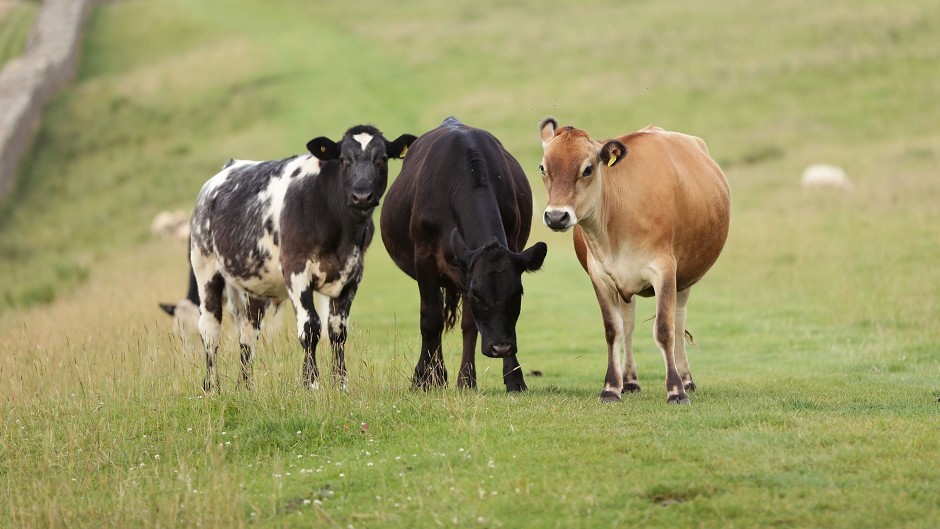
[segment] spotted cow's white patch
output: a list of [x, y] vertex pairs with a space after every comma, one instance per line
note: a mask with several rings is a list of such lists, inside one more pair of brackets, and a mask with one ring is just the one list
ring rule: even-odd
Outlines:
[[[360, 250], [356, 246], [349, 255], [340, 272], [339, 276], [336, 280], [329, 282], [323, 282], [318, 285], [316, 290], [321, 293], [332, 298], [338, 297], [348, 282], [360, 269]], [[325, 277], [322, 273], [318, 273], [318, 277]], [[319, 264], [316, 265], [319, 272]]]
[[302, 309], [302, 294], [307, 291], [313, 279], [313, 274], [311, 268], [311, 263], [308, 262], [303, 272], [291, 274], [290, 279], [289, 296], [295, 310], [297, 321], [297, 328], [298, 338], [304, 342], [304, 331], [306, 324], [310, 321], [307, 311]]
[[341, 333], [343, 329], [347, 326], [349, 320], [345, 317], [342, 317], [338, 315], [330, 314], [329, 319], [329, 323], [330, 329], [332, 333], [337, 334]]
[[353, 136], [353, 140], [354, 139], [359, 142], [363, 151], [365, 151], [370, 142], [372, 141], [373, 137], [370, 133], [360, 133]]

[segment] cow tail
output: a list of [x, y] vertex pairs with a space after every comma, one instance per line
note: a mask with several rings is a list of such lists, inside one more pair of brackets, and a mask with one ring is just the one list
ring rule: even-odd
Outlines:
[[451, 330], [456, 324], [460, 309], [460, 301], [461, 297], [458, 289], [442, 287], [442, 291], [444, 300], [444, 319], [445, 331]]

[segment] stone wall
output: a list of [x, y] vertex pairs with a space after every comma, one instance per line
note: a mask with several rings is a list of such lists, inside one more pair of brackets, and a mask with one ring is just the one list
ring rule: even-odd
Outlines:
[[0, 199], [4, 198], [12, 189], [18, 165], [22, 157], [29, 147], [40, 121], [42, 110], [59, 88], [71, 80], [76, 70], [81, 46], [82, 29], [95, 0], [43, 0], [39, 13], [29, 35], [24, 54], [20, 57], [9, 61], [0, 73]]

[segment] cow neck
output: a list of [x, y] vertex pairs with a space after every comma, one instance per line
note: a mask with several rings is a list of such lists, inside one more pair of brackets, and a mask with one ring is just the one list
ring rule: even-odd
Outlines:
[[[602, 186], [602, 190], [598, 197], [597, 205], [590, 215], [584, 218], [578, 220], [578, 224], [581, 228], [587, 243], [593, 255], [602, 261], [606, 260], [610, 248], [609, 225], [611, 218], [608, 213], [610, 205], [608, 202], [610, 199], [610, 194], [615, 191]], [[600, 181], [601, 186], [605, 185], [607, 181]], [[604, 174], [602, 173], [597, 177], [604, 178]]]
[[481, 186], [473, 189], [455, 205], [460, 232], [469, 250], [476, 250], [491, 242], [495, 239], [502, 245], [508, 248], [505, 230], [500, 214], [498, 202], [491, 187], [487, 186]]
[[318, 247], [336, 249], [358, 244], [362, 241], [362, 234], [371, 219], [371, 214], [360, 214], [347, 205], [346, 195], [342, 185], [339, 162], [331, 160], [321, 163], [321, 171], [313, 178], [308, 178], [304, 190], [304, 210], [313, 214], [307, 216], [305, 232], [318, 243]]

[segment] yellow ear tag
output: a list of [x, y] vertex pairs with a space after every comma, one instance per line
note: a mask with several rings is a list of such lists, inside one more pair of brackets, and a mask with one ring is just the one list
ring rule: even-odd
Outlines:
[[616, 156], [612, 155], [611, 156], [607, 164], [608, 166], [609, 167], [613, 165], [616, 162], [617, 158]]
[[325, 153], [327, 149], [326, 148], [325, 146], [321, 146], [321, 152], [324, 153]]
[[400, 155], [400, 158], [404, 158], [407, 152], [408, 148], [407, 144], [406, 146], [403, 146], [402, 151]]

